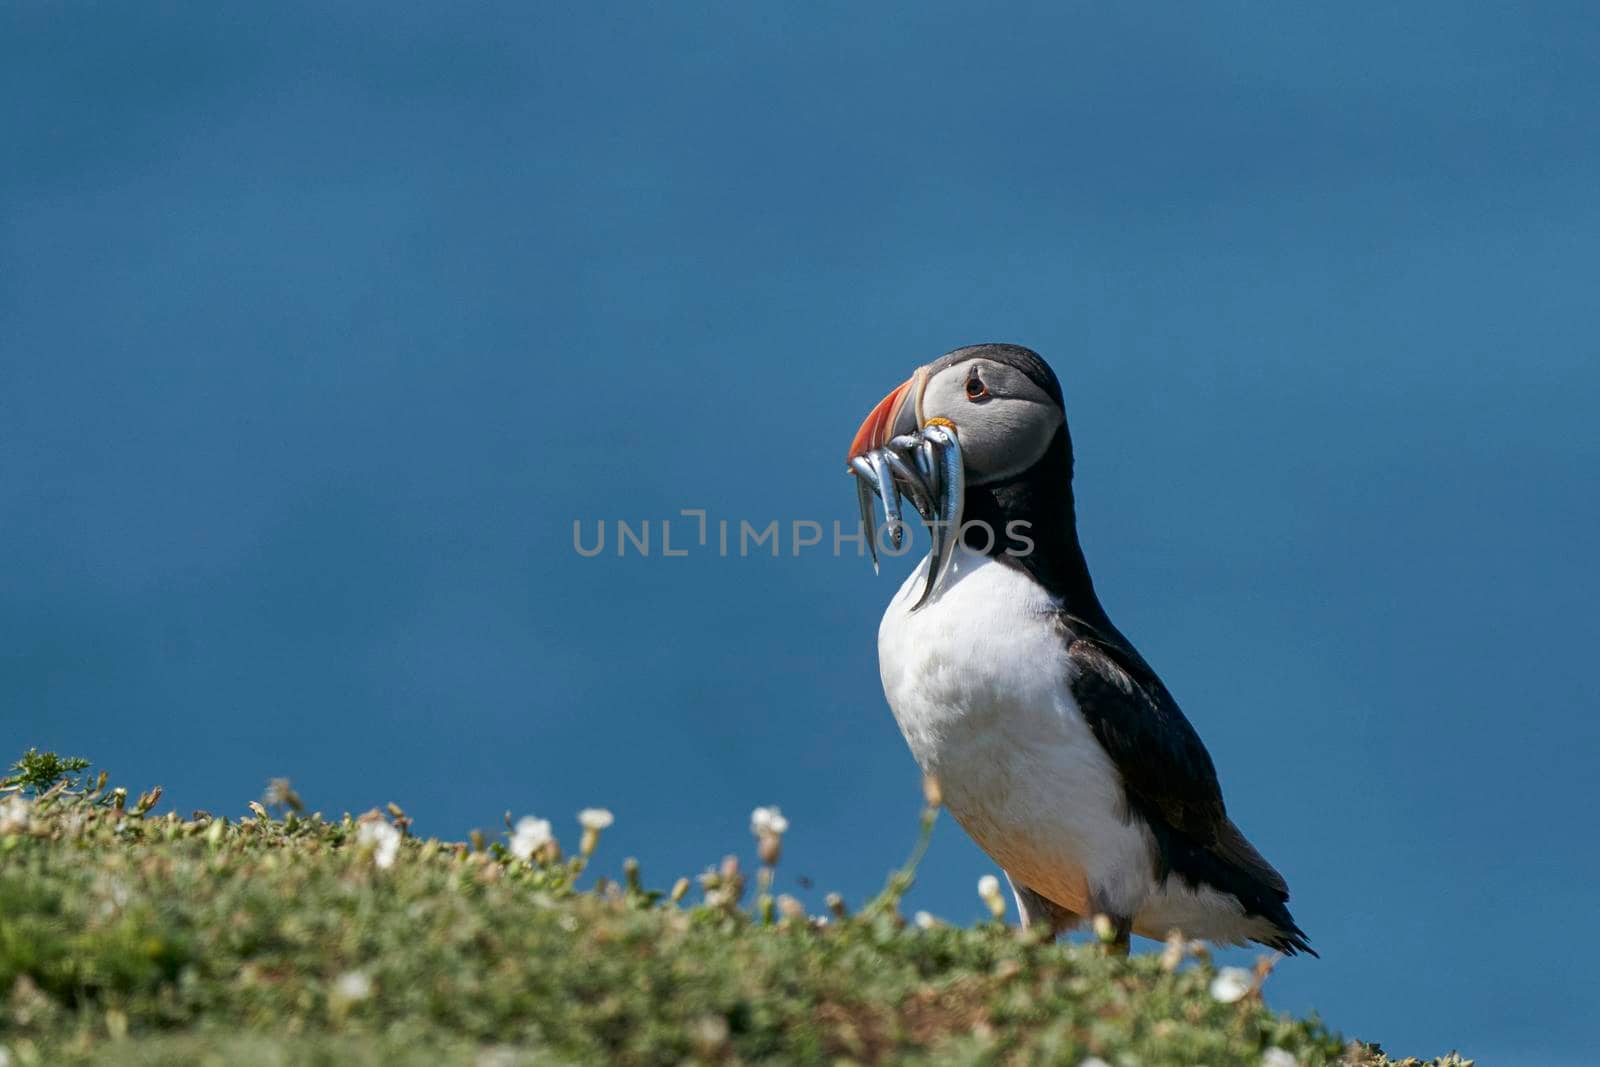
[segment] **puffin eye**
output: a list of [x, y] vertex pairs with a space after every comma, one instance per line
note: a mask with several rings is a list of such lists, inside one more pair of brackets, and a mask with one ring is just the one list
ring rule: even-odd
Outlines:
[[975, 375], [967, 379], [965, 387], [966, 394], [969, 400], [976, 401], [989, 397], [989, 392], [986, 386], [980, 378]]

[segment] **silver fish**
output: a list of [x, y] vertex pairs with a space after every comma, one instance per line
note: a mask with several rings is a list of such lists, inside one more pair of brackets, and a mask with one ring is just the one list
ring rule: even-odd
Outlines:
[[877, 549], [877, 529], [873, 497], [880, 493], [876, 475], [870, 463], [861, 455], [849, 460], [852, 472], [855, 476], [861, 522], [861, 531], [866, 540], [873, 564], [875, 574], [879, 573], [879, 559]]
[[879, 561], [877, 551], [875, 513], [872, 488], [864, 478], [858, 477], [856, 484], [861, 520], [861, 533], [865, 537], [872, 560], [875, 574], [879, 573]]
[[936, 446], [924, 436], [919, 438], [915, 453], [916, 464], [928, 489], [931, 501], [939, 501], [942, 491], [942, 472], [939, 462]]
[[866, 459], [873, 471], [879, 494], [886, 526], [889, 530], [891, 543], [898, 550], [904, 542], [905, 528], [900, 506], [900, 494], [894, 480], [894, 475], [884, 451], [880, 449], [867, 454]]
[[957, 435], [942, 425], [932, 425], [924, 429], [925, 438], [936, 449], [941, 482], [938, 498], [938, 522], [930, 524], [930, 536], [934, 545], [930, 551], [926, 581], [922, 595], [910, 610], [915, 611], [925, 604], [947, 576], [958, 550], [964, 503], [964, 470]]
[[862, 481], [868, 485], [872, 493], [876, 494], [880, 491], [876, 481], [876, 476], [871, 466], [864, 455], [852, 457], [849, 461], [851, 471]]
[[919, 472], [893, 448], [889, 447], [882, 450], [884, 456], [897, 478], [897, 485], [902, 483], [914, 506], [925, 522], [930, 520], [934, 513], [935, 499]]
[[941, 512], [951, 528], [946, 552], [940, 564], [938, 583], [942, 584], [949, 571], [961, 542], [961, 530], [964, 514], [964, 464], [957, 433], [951, 429], [940, 426], [929, 427], [931, 437], [941, 448]]

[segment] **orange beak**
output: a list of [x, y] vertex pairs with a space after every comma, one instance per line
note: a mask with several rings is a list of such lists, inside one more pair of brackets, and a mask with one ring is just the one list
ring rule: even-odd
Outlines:
[[917, 427], [921, 425], [920, 410], [923, 390], [927, 380], [926, 368], [919, 368], [913, 376], [894, 390], [874, 407], [856, 433], [847, 455], [847, 461], [884, 445], [894, 434], [894, 428], [908, 403], [913, 405]]

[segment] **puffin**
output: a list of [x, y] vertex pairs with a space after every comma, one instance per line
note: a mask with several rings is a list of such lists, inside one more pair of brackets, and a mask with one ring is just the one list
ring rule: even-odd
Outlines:
[[[980, 344], [957, 349], [924, 366], [873, 408], [851, 442], [848, 460], [858, 473], [869, 474], [895, 443], [953, 436], [958, 443], [959, 529], [918, 564], [886, 608], [878, 630], [879, 665], [884, 695], [914, 759], [938, 785], [944, 807], [1009, 879], [1022, 924], [1057, 935], [1089, 921], [1113, 953], [1127, 954], [1131, 933], [1162, 940], [1174, 934], [1235, 946], [1255, 942], [1289, 954], [1315, 953], [1288, 909], [1288, 884], [1229, 818], [1213, 760], [1159, 675], [1111, 620], [1097, 595], [1078, 536], [1073, 488], [1073, 451], [1059, 379], [1037, 352], [1014, 344]], [[873, 484], [887, 504], [895, 492]]]

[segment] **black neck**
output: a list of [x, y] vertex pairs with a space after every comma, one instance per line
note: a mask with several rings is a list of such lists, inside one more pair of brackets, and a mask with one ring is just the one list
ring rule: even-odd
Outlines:
[[[1069, 433], [1064, 423], [1035, 465], [1014, 478], [967, 488], [963, 522], [984, 522], [994, 535], [987, 554], [1026, 572], [1049, 593], [1060, 600], [1064, 611], [1097, 627], [1111, 628], [1109, 621], [1097, 597], [1078, 538], [1072, 482], [1073, 459]], [[1025, 522], [1019, 533], [1033, 541], [1032, 551], [1025, 555], [1008, 554], [1007, 549], [1017, 550], [1025, 543], [1008, 536], [1008, 523]], [[985, 548], [986, 533], [983, 527], [968, 528], [964, 538], [968, 547], [979, 552]]]

